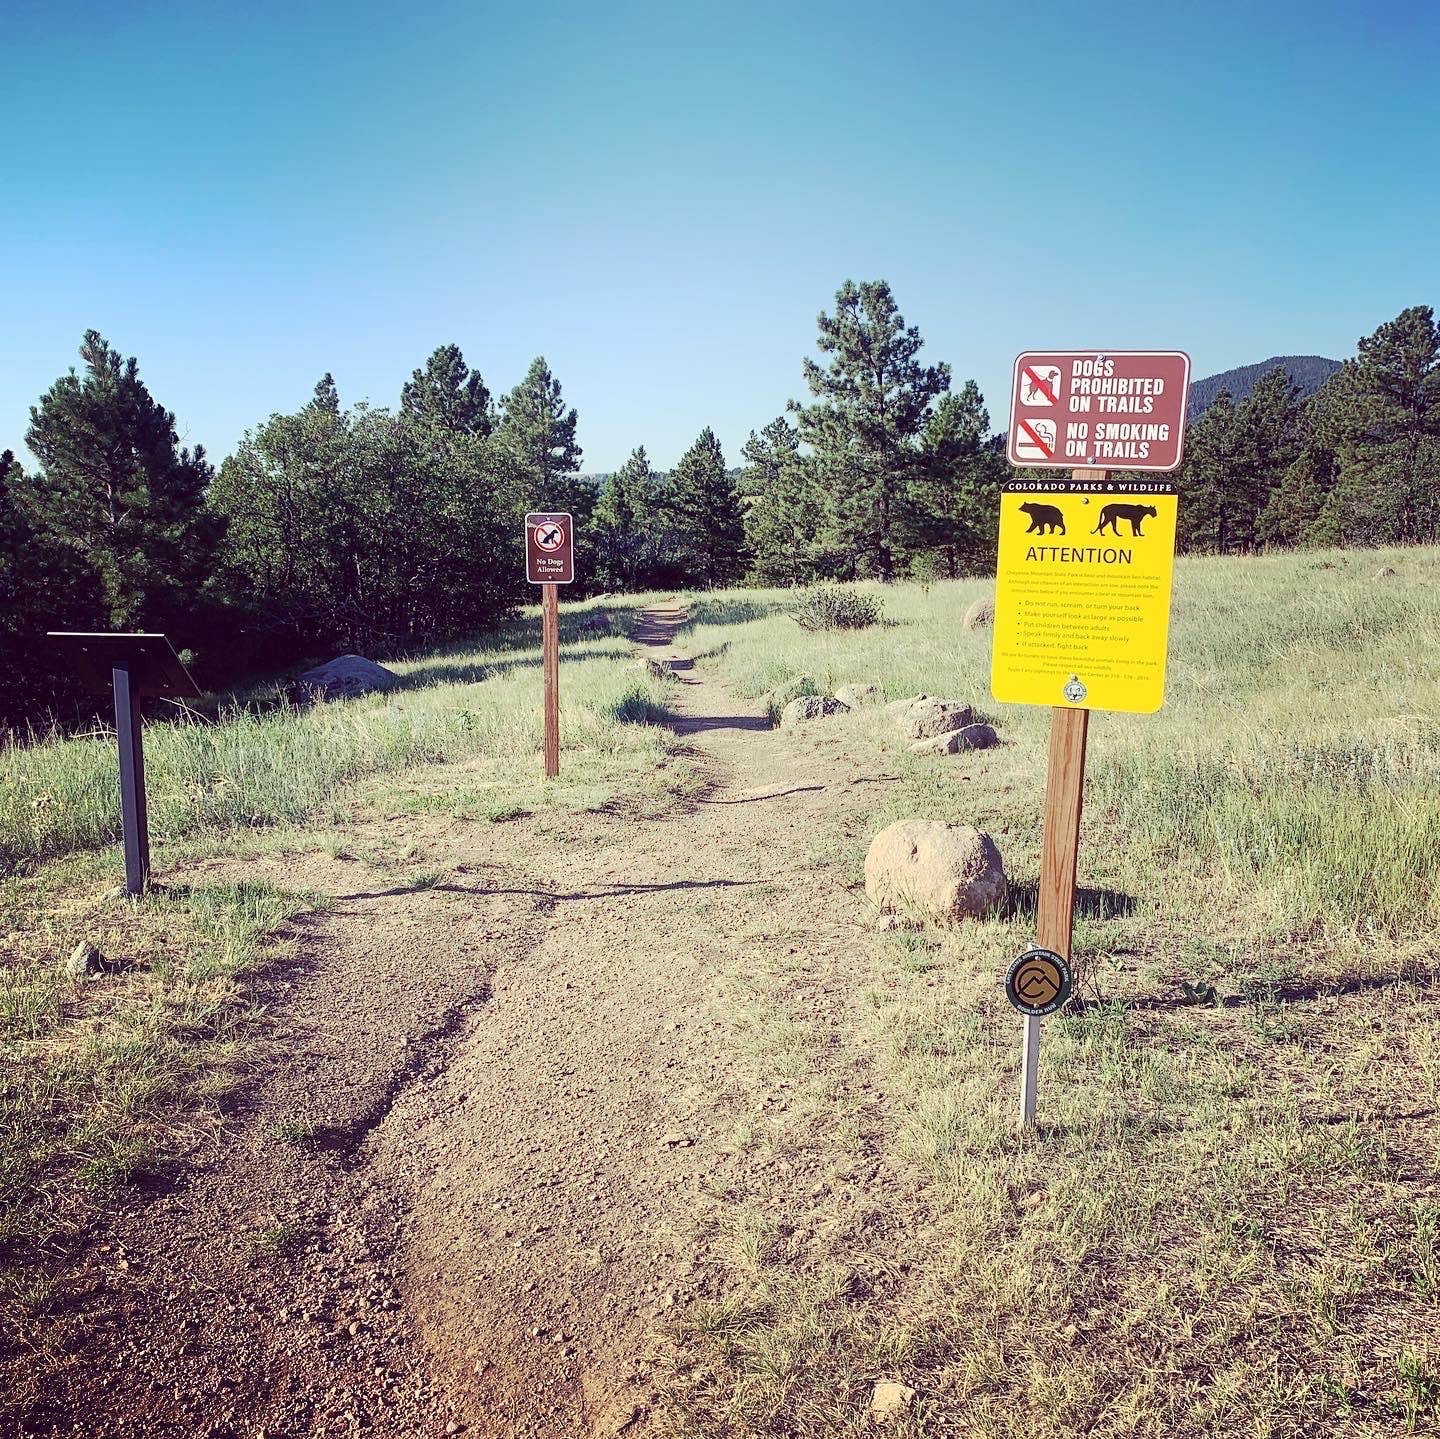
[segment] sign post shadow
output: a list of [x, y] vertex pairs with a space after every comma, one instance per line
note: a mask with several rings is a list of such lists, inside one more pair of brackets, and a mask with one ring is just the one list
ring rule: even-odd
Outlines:
[[117, 739], [126, 894], [138, 898], [149, 888], [151, 870], [143, 751], [141, 695], [178, 699], [199, 697], [200, 691], [164, 634], [49, 632], [49, 636], [67, 653], [81, 678], [92, 690], [112, 689]]

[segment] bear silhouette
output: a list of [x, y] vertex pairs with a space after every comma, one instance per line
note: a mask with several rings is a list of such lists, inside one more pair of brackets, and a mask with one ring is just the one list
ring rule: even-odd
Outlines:
[[1067, 534], [1063, 513], [1058, 507], [1034, 502], [1026, 502], [1019, 506], [1020, 511], [1030, 517], [1030, 523], [1025, 533], [1035, 533], [1048, 534], [1056, 530], [1062, 535]]

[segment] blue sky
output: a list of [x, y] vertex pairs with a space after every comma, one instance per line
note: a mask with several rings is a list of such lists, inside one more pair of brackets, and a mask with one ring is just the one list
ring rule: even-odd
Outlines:
[[1031, 3], [548, 4], [93, 0], [4, 0], [0, 44], [8, 62], [0, 96], [0, 447], [20, 447], [31, 402], [70, 364], [87, 325], [137, 357], [152, 391], [217, 461], [250, 425], [304, 402], [321, 373], [332, 370], [344, 400], [394, 404], [403, 380], [439, 342], [456, 341], [494, 390], [507, 389], [544, 352], [580, 414], [586, 469], [612, 469], [639, 443], [663, 467], [711, 423], [735, 463], [743, 440], [803, 393], [799, 359], [813, 348], [815, 316], [845, 278], [887, 278], [932, 357], [979, 381], [1001, 426], [1013, 353], [1026, 347], [1188, 348], [1199, 376], [1280, 352], [1349, 354], [1357, 337], [1411, 303], [1440, 303], [1440, 6], [1410, 3]]

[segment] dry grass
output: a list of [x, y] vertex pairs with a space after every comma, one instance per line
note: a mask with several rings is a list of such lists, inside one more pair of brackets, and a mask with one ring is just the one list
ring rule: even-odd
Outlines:
[[[830, 992], [826, 1023], [865, 1064], [837, 1072], [822, 1040], [804, 944], [785, 972], [757, 974], [736, 1015], [735, 1042], [772, 1089], [786, 1084], [784, 1117], [745, 1116], [744, 1151], [780, 1154], [797, 1174], [789, 1203], [758, 1211], [740, 1191], [717, 1200], [709, 1220], [732, 1253], [726, 1297], [687, 1314], [666, 1353], [665, 1433], [694, 1436], [862, 1434], [872, 1383], [891, 1376], [916, 1387], [916, 1406], [890, 1433], [999, 1439], [1433, 1434], [1440, 1426], [1440, 1199], [1435, 1122], [1440, 1093], [1435, 871], [1440, 868], [1440, 688], [1417, 637], [1437, 629], [1439, 555], [1420, 551], [1184, 563], [1179, 568], [1169, 704], [1156, 719], [1095, 718], [1080, 871], [1086, 894], [1076, 932], [1083, 1000], [1045, 1027], [1039, 1133], [1014, 1131], [1019, 1022], [998, 992], [1002, 968], [1033, 932], [1045, 714], [985, 703], [985, 639], [958, 624], [980, 584], [885, 590], [888, 629], [820, 639], [799, 634], [766, 594], [705, 597], [692, 643], [753, 694], [805, 672], [824, 690], [851, 680], [878, 680], [891, 698], [920, 690], [982, 700], [1007, 742], [998, 750], [937, 763], [911, 759], [882, 715], [852, 715], [802, 735], [836, 765], [882, 767], [898, 783], [857, 789], [851, 814], [813, 839], [815, 862], [854, 887], [866, 833], [903, 814], [975, 821], [996, 833], [1020, 898], [1012, 917], [954, 932], [877, 933], [859, 942], [862, 985]], [[1182, 983], [1215, 986], [1215, 1005], [1189, 1003]]]

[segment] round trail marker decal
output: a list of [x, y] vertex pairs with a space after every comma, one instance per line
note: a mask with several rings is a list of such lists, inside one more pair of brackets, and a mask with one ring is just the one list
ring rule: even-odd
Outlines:
[[1006, 997], [1016, 1010], [1027, 1016], [1042, 1017], [1057, 1011], [1070, 997], [1073, 987], [1073, 977], [1065, 958], [1050, 950], [1034, 947], [1022, 953], [1009, 967], [1005, 980]]

